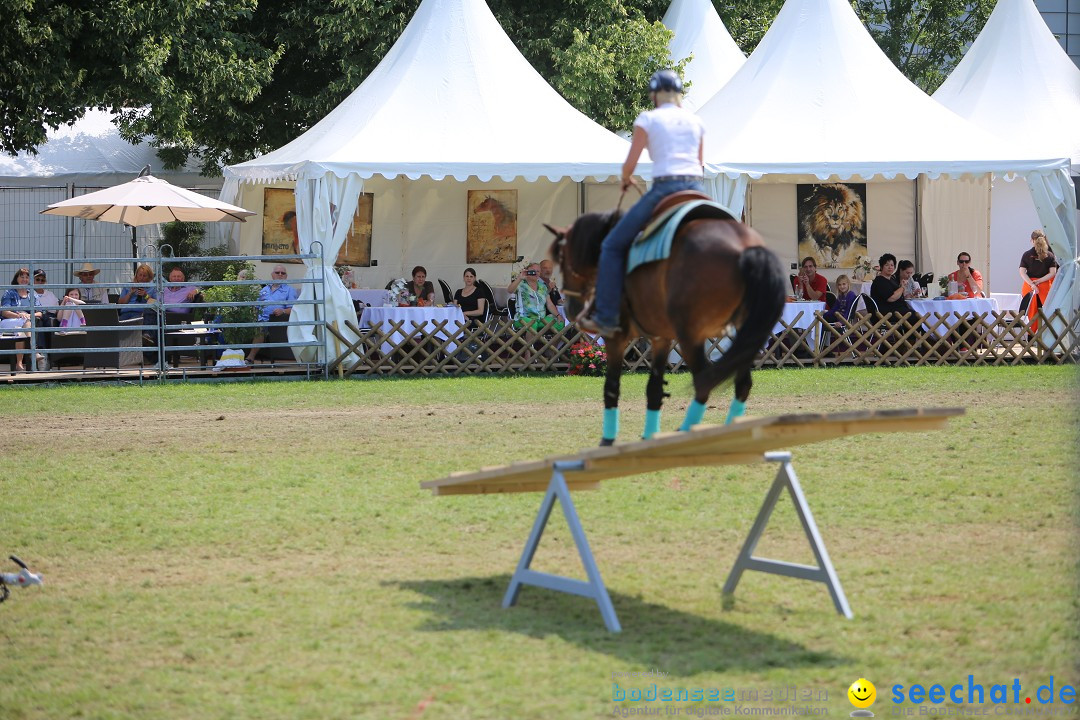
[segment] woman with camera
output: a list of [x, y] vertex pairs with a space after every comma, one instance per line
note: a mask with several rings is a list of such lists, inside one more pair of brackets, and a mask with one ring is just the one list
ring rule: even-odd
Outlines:
[[553, 325], [555, 330], [562, 330], [564, 324], [559, 318], [558, 311], [551, 299], [546, 286], [539, 279], [540, 272], [539, 263], [533, 263], [527, 266], [522, 276], [523, 280], [516, 289], [517, 315], [514, 321], [515, 330], [527, 325], [537, 332], [542, 331], [549, 323]]

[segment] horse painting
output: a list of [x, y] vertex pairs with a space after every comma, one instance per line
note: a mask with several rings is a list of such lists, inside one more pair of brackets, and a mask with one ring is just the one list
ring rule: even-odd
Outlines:
[[[612, 445], [618, 432], [618, 405], [623, 359], [629, 340], [645, 336], [651, 343], [651, 369], [646, 391], [647, 405], [644, 439], [658, 432], [665, 385], [663, 373], [673, 342], [677, 340], [692, 374], [695, 396], [679, 430], [687, 430], [702, 420], [712, 389], [733, 377], [735, 394], [727, 418], [728, 423], [743, 413], [752, 385], [750, 368], [781, 315], [787, 295], [787, 275], [775, 254], [767, 248], [758, 232], [735, 220], [697, 219], [684, 223], [674, 237], [669, 258], [637, 267], [626, 278], [619, 332], [605, 339], [608, 359], [604, 391], [604, 429], [601, 445]], [[577, 319], [585, 308], [595, 282], [601, 242], [621, 215], [617, 212], [584, 214], [566, 229], [546, 228], [557, 236], [551, 248], [551, 256], [561, 267], [567, 316]], [[734, 325], [734, 339], [720, 358], [713, 363], [706, 357], [705, 342], [728, 331]]]
[[476, 206], [475, 212], [491, 212], [494, 221], [493, 240], [503, 240], [516, 238], [516, 214], [512, 213], [504, 204], [489, 194], [483, 201]]
[[516, 190], [470, 191], [468, 203], [469, 213], [467, 236], [467, 263], [481, 263], [510, 262], [516, 256], [517, 236]]

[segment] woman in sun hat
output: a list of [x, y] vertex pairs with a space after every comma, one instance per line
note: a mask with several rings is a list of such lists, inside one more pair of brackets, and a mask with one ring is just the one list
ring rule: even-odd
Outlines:
[[79, 278], [82, 287], [79, 288], [80, 295], [80, 299], [87, 303], [99, 303], [103, 304], [108, 303], [108, 287], [96, 285], [96, 276], [102, 271], [98, 268], [95, 268], [91, 262], [85, 262], [82, 267], [74, 272], [74, 275]]

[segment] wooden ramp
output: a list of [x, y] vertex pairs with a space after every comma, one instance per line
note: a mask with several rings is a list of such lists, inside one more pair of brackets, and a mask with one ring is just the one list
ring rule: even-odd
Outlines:
[[757, 418], [741, 418], [731, 425], [696, 425], [688, 432], [672, 432], [660, 434], [649, 440], [603, 448], [593, 448], [574, 455], [552, 456], [539, 460], [486, 468], [473, 472], [456, 472], [444, 478], [421, 483], [421, 488], [430, 489], [437, 495], [540, 492], [547, 490], [555, 462], [583, 462], [583, 468], [565, 479], [570, 490], [596, 489], [602, 480], [682, 467], [758, 463], [765, 461], [764, 452], [864, 433], [928, 431], [944, 427], [948, 418], [964, 414], [964, 408], [932, 408], [789, 415]]
[[[949, 418], [963, 414], [963, 408], [940, 408], [787, 415], [741, 420], [726, 426], [697, 425], [688, 432], [665, 433], [647, 441], [618, 446], [591, 449], [572, 456], [560, 456], [457, 474], [420, 484], [438, 495], [451, 495], [545, 491], [538, 515], [503, 600], [503, 608], [515, 604], [523, 584], [593, 598], [609, 631], [619, 632], [621, 627], [572, 500], [571, 490], [597, 488], [601, 480], [681, 467], [773, 462], [781, 465], [724, 585], [723, 594], [731, 599], [744, 571], [752, 570], [825, 584], [839, 613], [850, 619], [853, 615], [791, 462], [791, 453], [775, 450], [864, 433], [925, 431], [943, 428]], [[753, 554], [779, 498], [788, 491], [817, 564], [807, 565], [760, 557]], [[583, 580], [531, 570], [532, 561], [556, 501], [560, 504], [588, 579]]]

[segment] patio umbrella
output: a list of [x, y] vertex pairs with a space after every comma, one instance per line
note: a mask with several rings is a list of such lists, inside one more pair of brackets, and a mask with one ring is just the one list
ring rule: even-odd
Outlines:
[[144, 173], [130, 182], [49, 205], [41, 214], [56, 215], [121, 223], [133, 227], [150, 224], [175, 221], [196, 222], [244, 222], [245, 218], [256, 213], [176, 186]]

